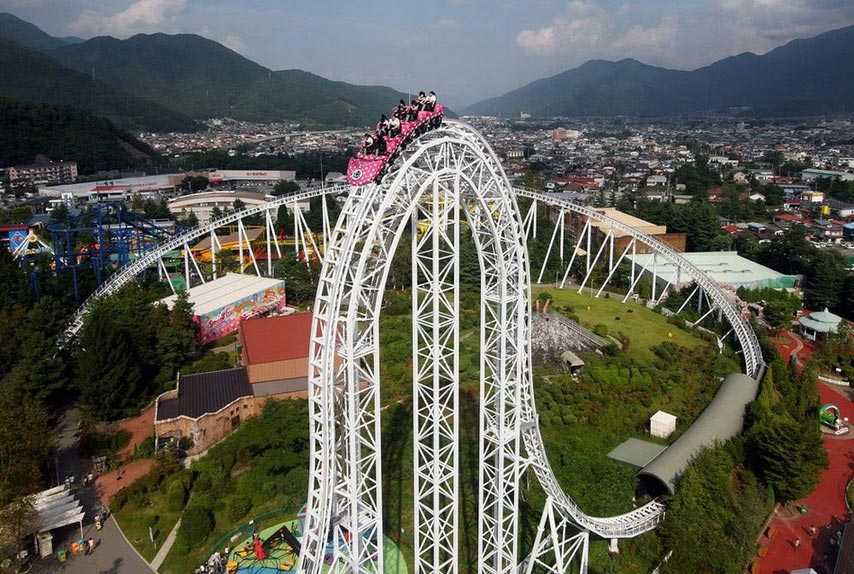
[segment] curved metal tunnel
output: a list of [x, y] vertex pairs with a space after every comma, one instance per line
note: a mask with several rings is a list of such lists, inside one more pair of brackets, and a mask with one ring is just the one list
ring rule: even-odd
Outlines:
[[657, 456], [637, 473], [638, 478], [653, 486], [660, 486], [660, 491], [673, 495], [677, 481], [693, 458], [706, 448], [717, 442], [725, 442], [740, 433], [743, 427], [746, 406], [755, 399], [758, 389], [758, 381], [749, 376], [741, 373], [733, 373], [726, 377], [710, 403], [691, 426], [671, 445]]

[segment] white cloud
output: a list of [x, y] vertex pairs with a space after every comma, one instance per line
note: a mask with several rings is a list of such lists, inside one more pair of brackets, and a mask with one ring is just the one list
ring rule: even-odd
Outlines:
[[123, 11], [110, 15], [91, 10], [85, 10], [68, 28], [71, 33], [85, 35], [100, 35], [104, 34], [119, 37], [127, 37], [137, 33], [151, 31], [165, 31], [169, 24], [174, 21], [175, 17], [187, 8], [188, 0], [138, 0]]
[[645, 28], [641, 26], [635, 26], [628, 31], [623, 37], [614, 42], [613, 47], [618, 50], [630, 50], [638, 48], [671, 48], [675, 46], [676, 35], [679, 29], [677, 18], [672, 16], [668, 16], [663, 18], [659, 25], [651, 28]]
[[222, 43], [227, 47], [236, 52], [243, 54], [247, 51], [247, 47], [243, 40], [238, 36], [234, 34], [229, 34]]
[[557, 15], [551, 25], [535, 30], [523, 30], [516, 35], [516, 45], [529, 54], [542, 55], [554, 54], [566, 47], [595, 46], [602, 42], [608, 34], [611, 26], [609, 15], [601, 6], [590, 0], [572, 0], [567, 6], [564, 11]]

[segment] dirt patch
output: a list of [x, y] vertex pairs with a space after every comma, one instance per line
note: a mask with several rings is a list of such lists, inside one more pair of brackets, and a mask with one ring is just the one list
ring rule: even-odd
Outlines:
[[150, 459], [133, 461], [116, 470], [100, 476], [95, 480], [95, 489], [98, 495], [104, 504], [108, 506], [117, 492], [135, 481], [149, 472], [156, 461]]
[[153, 404], [133, 418], [121, 420], [113, 424], [111, 427], [112, 432], [123, 430], [127, 432], [130, 436], [130, 440], [127, 446], [116, 454], [117, 458], [124, 461], [132, 460], [135, 449], [139, 447], [144, 441], [150, 439], [153, 433], [155, 412], [155, 405]]

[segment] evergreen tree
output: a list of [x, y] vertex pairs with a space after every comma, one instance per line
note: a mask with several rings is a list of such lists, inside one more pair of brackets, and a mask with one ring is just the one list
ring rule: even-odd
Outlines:
[[78, 385], [80, 393], [80, 400], [88, 416], [96, 420], [112, 420], [127, 415], [129, 409], [136, 405], [143, 385], [143, 373], [132, 337], [127, 331], [105, 316], [105, 310], [96, 308], [91, 311], [87, 321], [79, 336], [79, 341], [81, 350], [78, 356]]
[[838, 252], [834, 250], [814, 250], [807, 270], [808, 278], [804, 294], [806, 306], [812, 309], [820, 310], [826, 307], [832, 309], [838, 306], [843, 291], [846, 275], [844, 257]]
[[[822, 442], [817, 420], [818, 396], [815, 373], [807, 368], [795, 385], [791, 385], [783, 364], [778, 360], [771, 364], [762, 383], [759, 396], [749, 408], [749, 428], [746, 434], [746, 446], [752, 466], [765, 484], [772, 488], [777, 499], [781, 501], [796, 500], [812, 491], [820, 479], [821, 470], [827, 467], [828, 461]], [[784, 384], [778, 386], [782, 392], [775, 392], [775, 376]]]

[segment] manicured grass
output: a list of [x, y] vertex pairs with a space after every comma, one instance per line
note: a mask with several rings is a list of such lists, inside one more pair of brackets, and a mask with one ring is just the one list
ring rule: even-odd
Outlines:
[[[182, 512], [171, 512], [167, 510], [165, 497], [152, 497], [150, 505], [142, 508], [132, 504], [128, 504], [114, 513], [113, 518], [117, 520], [125, 535], [138, 552], [149, 562], [155, 557], [160, 546], [171, 531]], [[157, 544], [151, 542], [149, 530], [150, 524]]]
[[[566, 314], [575, 314], [583, 326], [592, 329], [598, 324], [604, 325], [612, 336], [619, 331], [629, 338], [632, 354], [640, 360], [653, 359], [651, 348], [664, 341], [671, 341], [680, 346], [691, 348], [708, 343], [668, 322], [666, 317], [656, 312], [634, 303], [622, 303], [620, 296], [605, 297], [605, 292], [600, 298], [595, 298], [588, 294], [578, 294], [575, 290], [533, 286], [532, 294], [535, 298], [541, 293], [549, 293], [552, 297], [551, 309]], [[565, 310], [566, 305], [571, 307], [571, 312]]]

